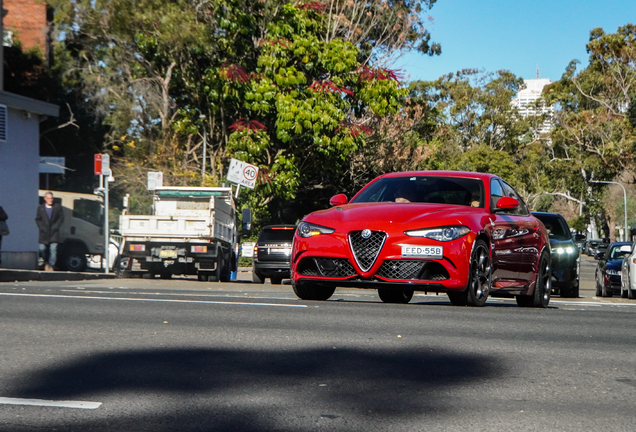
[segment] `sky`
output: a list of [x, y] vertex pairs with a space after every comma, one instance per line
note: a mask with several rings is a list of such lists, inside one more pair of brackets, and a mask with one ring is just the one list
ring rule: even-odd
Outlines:
[[445, 74], [467, 68], [483, 69], [487, 72], [495, 72], [502, 69], [508, 70], [517, 76], [526, 79], [537, 78], [537, 67], [541, 77], [556, 81], [560, 79], [570, 61], [576, 59], [580, 61], [579, 70], [587, 66], [588, 58], [585, 46], [589, 40], [590, 30], [599, 26], [607, 33], [615, 33], [619, 27], [629, 23], [636, 24], [636, 0], [533, 0], [439, 0], [428, 13], [435, 19], [426, 26], [431, 34], [431, 41], [441, 43], [442, 54], [434, 57], [418, 54], [410, 54], [399, 59], [394, 66], [405, 74], [407, 80], [434, 80]]

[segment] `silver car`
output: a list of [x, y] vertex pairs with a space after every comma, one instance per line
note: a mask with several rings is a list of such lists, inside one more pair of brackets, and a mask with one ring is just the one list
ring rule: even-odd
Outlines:
[[636, 248], [634, 248], [630, 254], [624, 256], [621, 268], [621, 297], [623, 298], [636, 299]]

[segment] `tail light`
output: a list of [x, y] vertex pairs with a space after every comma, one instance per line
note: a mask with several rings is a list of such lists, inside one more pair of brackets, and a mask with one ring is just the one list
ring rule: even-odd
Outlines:
[[203, 253], [207, 252], [207, 246], [191, 246], [191, 252], [194, 253]]
[[130, 247], [129, 251], [145, 251], [145, 245], [143, 244], [131, 244]]

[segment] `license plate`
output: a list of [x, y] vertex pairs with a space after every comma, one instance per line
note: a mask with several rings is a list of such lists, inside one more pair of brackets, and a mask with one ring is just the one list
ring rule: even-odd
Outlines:
[[288, 255], [291, 254], [291, 248], [271, 248], [270, 251], [270, 253], [276, 254], [276, 253], [280, 254], [284, 254]]
[[428, 258], [432, 258], [441, 259], [443, 256], [443, 247], [439, 246], [426, 246], [408, 245], [401, 247], [402, 251], [401, 250], [402, 257]]
[[176, 258], [177, 256], [177, 251], [175, 250], [161, 250], [159, 256], [162, 258]]

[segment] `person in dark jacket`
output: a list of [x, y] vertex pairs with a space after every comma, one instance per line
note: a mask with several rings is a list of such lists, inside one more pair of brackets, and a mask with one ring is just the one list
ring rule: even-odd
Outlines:
[[57, 257], [57, 248], [60, 241], [60, 228], [64, 220], [63, 211], [59, 204], [54, 204], [54, 197], [52, 192], [46, 192], [44, 198], [45, 204], [38, 206], [35, 220], [39, 230], [39, 252], [45, 264], [45, 271], [53, 271]]
[[[8, 218], [8, 216], [1, 206], [0, 207], [0, 221], [6, 221]], [[2, 263], [1, 257], [2, 241], [3, 236], [1, 234], [0, 236], [0, 267]]]

